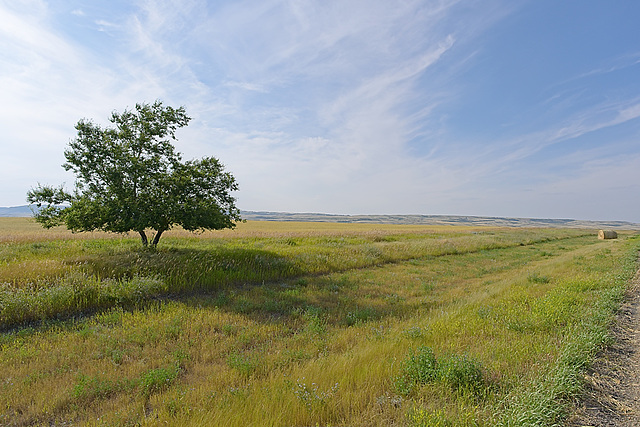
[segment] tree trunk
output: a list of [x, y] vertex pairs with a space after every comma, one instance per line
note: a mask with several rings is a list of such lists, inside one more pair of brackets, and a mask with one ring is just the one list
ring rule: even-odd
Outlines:
[[164, 231], [163, 229], [158, 229], [160, 230], [157, 230], [152, 242], [152, 246], [155, 247], [156, 247], [159, 241], [161, 236]]
[[139, 233], [141, 238], [142, 244], [144, 247], [148, 246], [148, 240], [146, 234], [142, 229]]

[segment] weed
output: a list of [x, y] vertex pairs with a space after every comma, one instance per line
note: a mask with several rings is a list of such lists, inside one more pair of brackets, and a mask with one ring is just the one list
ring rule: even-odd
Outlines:
[[452, 355], [454, 356], [444, 357], [439, 360], [437, 366], [437, 379], [457, 390], [468, 391], [477, 395], [481, 393], [485, 386], [485, 381], [481, 367], [479, 363], [465, 356]]
[[376, 398], [376, 403], [384, 409], [387, 407], [401, 408], [403, 404], [404, 400], [402, 396], [395, 395], [391, 395], [387, 393]]
[[348, 312], [345, 317], [345, 323], [347, 326], [351, 326], [371, 320], [379, 318], [379, 315], [376, 310], [370, 307], [365, 307], [363, 308], [357, 308], [354, 310]]
[[396, 390], [399, 394], [406, 396], [413, 391], [415, 387], [435, 381], [437, 377], [437, 364], [435, 356], [432, 350], [428, 347], [423, 346], [418, 348], [415, 353], [411, 352], [402, 364], [402, 372], [400, 376], [396, 377], [394, 382]]
[[326, 333], [327, 324], [324, 315], [321, 311], [316, 308], [312, 307], [307, 307], [303, 314], [303, 318], [306, 323], [304, 330], [310, 334], [316, 336], [321, 336]]
[[309, 386], [304, 382], [304, 377], [301, 381], [299, 378], [296, 382], [296, 386], [294, 390], [294, 394], [305, 407], [310, 411], [312, 411], [320, 406], [327, 404], [329, 400], [333, 397], [338, 390], [340, 384], [336, 383], [327, 390], [326, 391], [320, 390], [317, 384], [313, 383]]
[[227, 361], [228, 366], [237, 371], [243, 376], [247, 377], [256, 371], [258, 366], [258, 362], [256, 358], [249, 355], [243, 353], [233, 352], [228, 356]]
[[434, 282], [430, 281], [428, 282], [424, 282], [422, 285], [422, 290], [427, 293], [432, 292], [436, 285]]
[[400, 375], [394, 381], [397, 393], [407, 396], [412, 393], [415, 388], [426, 384], [438, 382], [444, 383], [455, 390], [477, 394], [481, 393], [485, 386], [485, 382], [480, 364], [464, 356], [455, 355], [442, 357], [437, 360], [433, 352], [429, 347], [421, 346], [415, 352], [411, 352], [403, 362]]
[[429, 410], [422, 408], [415, 408], [407, 413], [407, 419], [412, 427], [474, 427], [478, 426], [473, 413], [468, 411], [459, 414], [458, 417], [453, 417], [441, 409], [437, 410]]
[[546, 276], [542, 275], [540, 275], [536, 272], [529, 274], [527, 278], [528, 281], [532, 283], [539, 284], [545, 284], [550, 282], [550, 278]]
[[222, 333], [227, 336], [234, 336], [238, 334], [240, 330], [240, 329], [237, 325], [233, 324], [226, 324], [222, 326]]
[[85, 375], [79, 375], [73, 388], [72, 393], [72, 397], [77, 400], [85, 401], [89, 401], [100, 398], [105, 398], [118, 391], [119, 385], [108, 379], [104, 379], [95, 377], [89, 377]]
[[146, 398], [147, 398], [152, 394], [163, 390], [173, 384], [178, 377], [181, 369], [179, 364], [175, 364], [167, 367], [159, 368], [149, 370], [142, 374], [140, 378], [140, 394]]
[[412, 339], [419, 339], [423, 337], [424, 336], [424, 332], [423, 328], [416, 326], [410, 328], [403, 331], [402, 334], [406, 337]]

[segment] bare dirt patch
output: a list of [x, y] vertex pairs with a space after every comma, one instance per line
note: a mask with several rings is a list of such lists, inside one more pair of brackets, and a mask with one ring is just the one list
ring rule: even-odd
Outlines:
[[579, 403], [576, 413], [568, 421], [567, 425], [571, 427], [601, 427], [606, 426], [635, 427], [640, 426], [640, 270], [638, 270], [628, 291], [626, 299], [619, 313], [613, 331], [615, 339], [614, 343], [602, 353], [586, 376], [587, 383], [585, 399]]

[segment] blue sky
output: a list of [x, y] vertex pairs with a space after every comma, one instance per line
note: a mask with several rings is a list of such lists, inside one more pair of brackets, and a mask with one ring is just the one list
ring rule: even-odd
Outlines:
[[0, 206], [23, 205], [27, 190], [38, 183], [73, 186], [74, 178], [62, 169], [64, 148], [75, 135], [74, 124], [83, 117], [107, 126], [110, 113], [158, 99], [171, 106], [185, 106], [193, 121], [178, 133], [177, 149], [187, 158], [217, 156], [239, 180], [238, 207], [248, 210], [358, 214], [432, 214], [640, 221], [640, 11], [640, 1], [553, 0], [415, 1], [365, 0], [156, 1], [0, 0]]

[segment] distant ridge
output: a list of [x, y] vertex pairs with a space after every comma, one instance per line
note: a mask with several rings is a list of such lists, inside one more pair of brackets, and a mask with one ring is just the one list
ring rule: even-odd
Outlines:
[[33, 215], [31, 210], [27, 204], [23, 206], [9, 207], [0, 207], [0, 217], [30, 217]]
[[[587, 228], [640, 230], [640, 224], [623, 221], [592, 221], [568, 219], [505, 218], [499, 217], [437, 215], [349, 215], [310, 213], [297, 213], [254, 211], [241, 211], [242, 219], [261, 221], [284, 221], [317, 222], [358, 223], [381, 224], [406, 224], [429, 225], [458, 225], [481, 226], [519, 227]], [[13, 207], [0, 207], [0, 217], [32, 217], [32, 212], [28, 205]]]
[[270, 221], [329, 222], [387, 224], [447, 225], [493, 226], [508, 227], [543, 227], [566, 228], [610, 228], [636, 230], [640, 230], [640, 224], [623, 221], [592, 221], [568, 219], [505, 218], [497, 217], [463, 216], [437, 215], [349, 215], [305, 213], [258, 212], [253, 211], [241, 211], [242, 219], [251, 220]]

